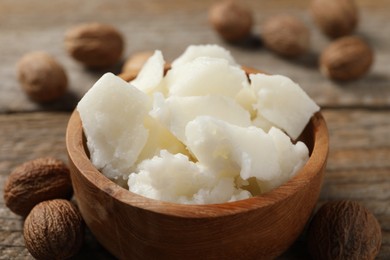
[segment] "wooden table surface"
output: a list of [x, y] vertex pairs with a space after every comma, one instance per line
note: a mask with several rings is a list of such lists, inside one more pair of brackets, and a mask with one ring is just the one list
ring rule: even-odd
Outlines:
[[[254, 34], [259, 35], [259, 24], [266, 18], [274, 14], [288, 13], [300, 16], [310, 28], [312, 44], [311, 52], [298, 60], [288, 60], [275, 56], [259, 44], [250, 42], [240, 45], [231, 45], [224, 42], [212, 31], [207, 20], [207, 10], [214, 1], [155, 0], [143, 1], [139, 0], [85, 1], [72, 0], [42, 1], [26, 0], [0, 0], [0, 178], [0, 190], [2, 194], [5, 180], [13, 168], [26, 160], [49, 155], [67, 160], [64, 138], [67, 122], [74, 106], [89, 87], [106, 71], [119, 72], [121, 65], [105, 70], [87, 70], [72, 60], [64, 50], [63, 37], [67, 28], [82, 22], [98, 21], [114, 25], [122, 32], [126, 39], [125, 57], [137, 51], [161, 49], [168, 61], [176, 58], [189, 44], [214, 43], [219, 44], [230, 50], [239, 63], [267, 71], [274, 74], [283, 74], [298, 82], [304, 89], [322, 108], [330, 133], [330, 150], [328, 164], [319, 204], [329, 200], [348, 199], [360, 202], [376, 216], [382, 226], [383, 242], [377, 259], [390, 259], [390, 67], [388, 63], [390, 59], [390, 0], [357, 0], [361, 13], [361, 22], [356, 34], [366, 39], [375, 51], [375, 62], [370, 73], [361, 80], [345, 83], [333, 82], [323, 77], [317, 70], [317, 59], [320, 52], [330, 42], [315, 27], [307, 10], [309, 0], [241, 1], [254, 11], [256, 22]], [[41, 106], [32, 102], [22, 93], [16, 78], [15, 65], [22, 54], [34, 50], [45, 50], [54, 55], [64, 66], [70, 80], [70, 89], [67, 95], [56, 103]], [[0, 200], [0, 259], [32, 259], [25, 247], [22, 234], [23, 219], [8, 210], [1, 195]], [[113, 259], [96, 241], [88, 231], [86, 243], [79, 255], [74, 259]], [[299, 259], [308, 258], [303, 237], [280, 258], [285, 259]]]

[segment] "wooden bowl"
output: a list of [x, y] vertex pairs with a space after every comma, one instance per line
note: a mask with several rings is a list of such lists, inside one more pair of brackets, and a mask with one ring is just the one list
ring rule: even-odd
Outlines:
[[[99, 242], [115, 256], [121, 259], [271, 259], [283, 253], [299, 236], [309, 218], [318, 198], [328, 155], [328, 132], [322, 113], [316, 113], [311, 119], [300, 138], [310, 149], [310, 157], [307, 163], [295, 177], [283, 185], [265, 194], [240, 201], [219, 204], [199, 205], [184, 205], [150, 199], [124, 189], [101, 174], [91, 163], [81, 121], [76, 109], [70, 119], [67, 130], [66, 141], [74, 190], [81, 213], [86, 223]], [[135, 75], [120, 75], [128, 81]], [[247, 68], [247, 72], [255, 72]]]

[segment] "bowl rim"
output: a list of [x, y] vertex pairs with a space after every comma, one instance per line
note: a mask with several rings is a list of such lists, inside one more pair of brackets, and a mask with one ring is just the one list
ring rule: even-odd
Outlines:
[[[178, 217], [203, 218], [218, 217], [236, 214], [249, 211], [256, 209], [270, 207], [287, 199], [306, 187], [322, 170], [325, 167], [329, 150], [329, 138], [328, 131], [325, 120], [320, 111], [314, 114], [306, 126], [305, 131], [309, 126], [312, 131], [313, 145], [310, 157], [302, 169], [292, 178], [280, 186], [266, 193], [246, 199], [230, 202], [215, 204], [182, 204], [151, 199], [132, 192], [120, 186], [109, 179], [94, 167], [86, 152], [87, 147], [84, 147], [84, 135], [81, 120], [77, 108], [73, 112], [69, 120], [66, 132], [66, 146], [69, 159], [76, 169], [89, 183], [119, 202], [125, 205], [151, 211], [160, 214], [169, 215]], [[260, 71], [253, 69], [247, 69], [251, 73]], [[71, 175], [76, 174], [71, 169]]]

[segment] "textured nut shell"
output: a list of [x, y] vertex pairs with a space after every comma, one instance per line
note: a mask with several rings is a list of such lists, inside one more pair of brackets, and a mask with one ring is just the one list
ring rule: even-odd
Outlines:
[[310, 8], [311, 14], [315, 22], [324, 34], [328, 35], [330, 37], [338, 37], [350, 34], [354, 31], [358, 24], [359, 19], [358, 10], [354, 0], [312, 0]]
[[68, 30], [65, 36], [65, 46], [70, 55], [75, 59], [88, 67], [95, 67], [95, 68], [112, 66], [120, 60], [124, 47], [124, 41], [120, 32], [113, 27], [108, 25], [97, 23], [90, 23], [76, 26]]
[[225, 1], [221, 1], [215, 4], [210, 8], [209, 13], [209, 21], [213, 27], [219, 34], [223, 38], [228, 41], [237, 41], [242, 39], [246, 37], [250, 34], [253, 24], [253, 19], [252, 12], [248, 9], [234, 1], [230, 0]]
[[348, 201], [338, 201], [324, 204], [316, 214], [313, 219], [309, 227], [308, 234], [308, 241], [309, 251], [313, 259], [374, 259], [378, 253], [381, 245], [381, 229], [379, 224], [374, 215], [368, 211], [365, 207], [356, 202]]
[[24, 229], [23, 233], [26, 247], [33, 256], [38, 259], [66, 259], [76, 254], [82, 246], [84, 238], [84, 223], [81, 215], [78, 209], [73, 204], [66, 200], [58, 199], [41, 202], [35, 206], [27, 217], [24, 223]]
[[308, 51], [310, 44], [310, 33], [308, 29], [304, 23], [296, 17], [288, 15], [279, 15], [268, 18], [262, 25], [262, 37], [265, 44], [269, 49], [280, 55], [288, 57], [295, 57], [300, 55]]
[[63, 162], [54, 158], [47, 157], [29, 161], [17, 167], [12, 171], [7, 180], [4, 187], [4, 200], [7, 207], [15, 213], [22, 216], [26, 216], [34, 206], [40, 202], [51, 199], [60, 198], [70, 198], [73, 193], [69, 169]]
[[31, 99], [38, 102], [46, 102], [55, 100], [62, 96], [66, 91], [68, 82], [66, 73], [61, 65], [50, 55], [44, 52], [32, 52], [23, 56], [19, 61], [17, 65], [17, 69], [18, 79], [21, 84], [22, 88]]
[[374, 56], [372, 49], [361, 39], [355, 36], [345, 36], [331, 43], [322, 53], [320, 59], [320, 71], [326, 76], [332, 79], [341, 80], [352, 80], [361, 77], [369, 71], [373, 62]]

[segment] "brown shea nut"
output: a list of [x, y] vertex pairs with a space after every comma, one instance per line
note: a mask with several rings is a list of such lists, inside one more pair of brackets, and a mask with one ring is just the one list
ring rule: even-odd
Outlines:
[[78, 25], [68, 30], [65, 35], [65, 46], [69, 54], [76, 60], [88, 67], [95, 68], [102, 68], [112, 66], [120, 60], [124, 49], [124, 40], [122, 34], [115, 28], [109, 25], [98, 23], [89, 23]]
[[67, 76], [62, 66], [48, 53], [41, 51], [36, 51], [24, 55], [19, 61], [17, 65], [17, 76], [23, 90], [31, 99], [37, 102], [49, 102], [61, 97], [66, 91], [68, 83]]
[[66, 259], [75, 255], [80, 249], [84, 240], [84, 223], [81, 215], [78, 209], [69, 201], [61, 199], [43, 201], [35, 206], [25, 220], [24, 225], [23, 233], [26, 247], [33, 257], [40, 259]]
[[340, 201], [328, 202], [321, 207], [315, 215], [310, 224], [308, 231], [308, 246], [309, 252], [314, 259], [330, 259], [335, 260], [340, 259], [374, 259], [378, 253], [381, 245], [381, 228], [375, 216], [364, 207], [356, 202], [344, 200]]
[[43, 201], [51, 199], [60, 198], [68, 199], [72, 196], [73, 192], [69, 169], [62, 161], [51, 157], [46, 157], [25, 162], [14, 169], [9, 176], [5, 183], [4, 190], [4, 200], [7, 207], [13, 212], [22, 216], [26, 216], [35, 205]]
[[368, 72], [373, 62], [374, 56], [372, 49], [361, 39], [355, 36], [346, 36], [333, 41], [328, 47], [324, 49], [320, 57], [320, 70], [323, 75], [332, 79], [339, 80], [352, 80], [360, 78]]
[[357, 26], [359, 20], [358, 9], [354, 1], [355, 0], [312, 0], [310, 7], [310, 11], [313, 18], [315, 22], [322, 32], [328, 36], [334, 38], [351, 34]]
[[250, 35], [253, 24], [253, 19], [252, 12], [248, 9], [240, 4], [236, 1], [232, 0], [225, 0], [218, 2], [212, 6], [209, 11], [209, 21], [213, 27], [221, 37], [227, 41], [238, 41], [244, 39]]
[[262, 38], [266, 47], [272, 51], [282, 56], [289, 57], [296, 57], [308, 51], [310, 44], [310, 34], [309, 30], [305, 24], [300, 20], [294, 16], [281, 14], [281, 15], [273, 16], [264, 21], [261, 28], [262, 34]]

